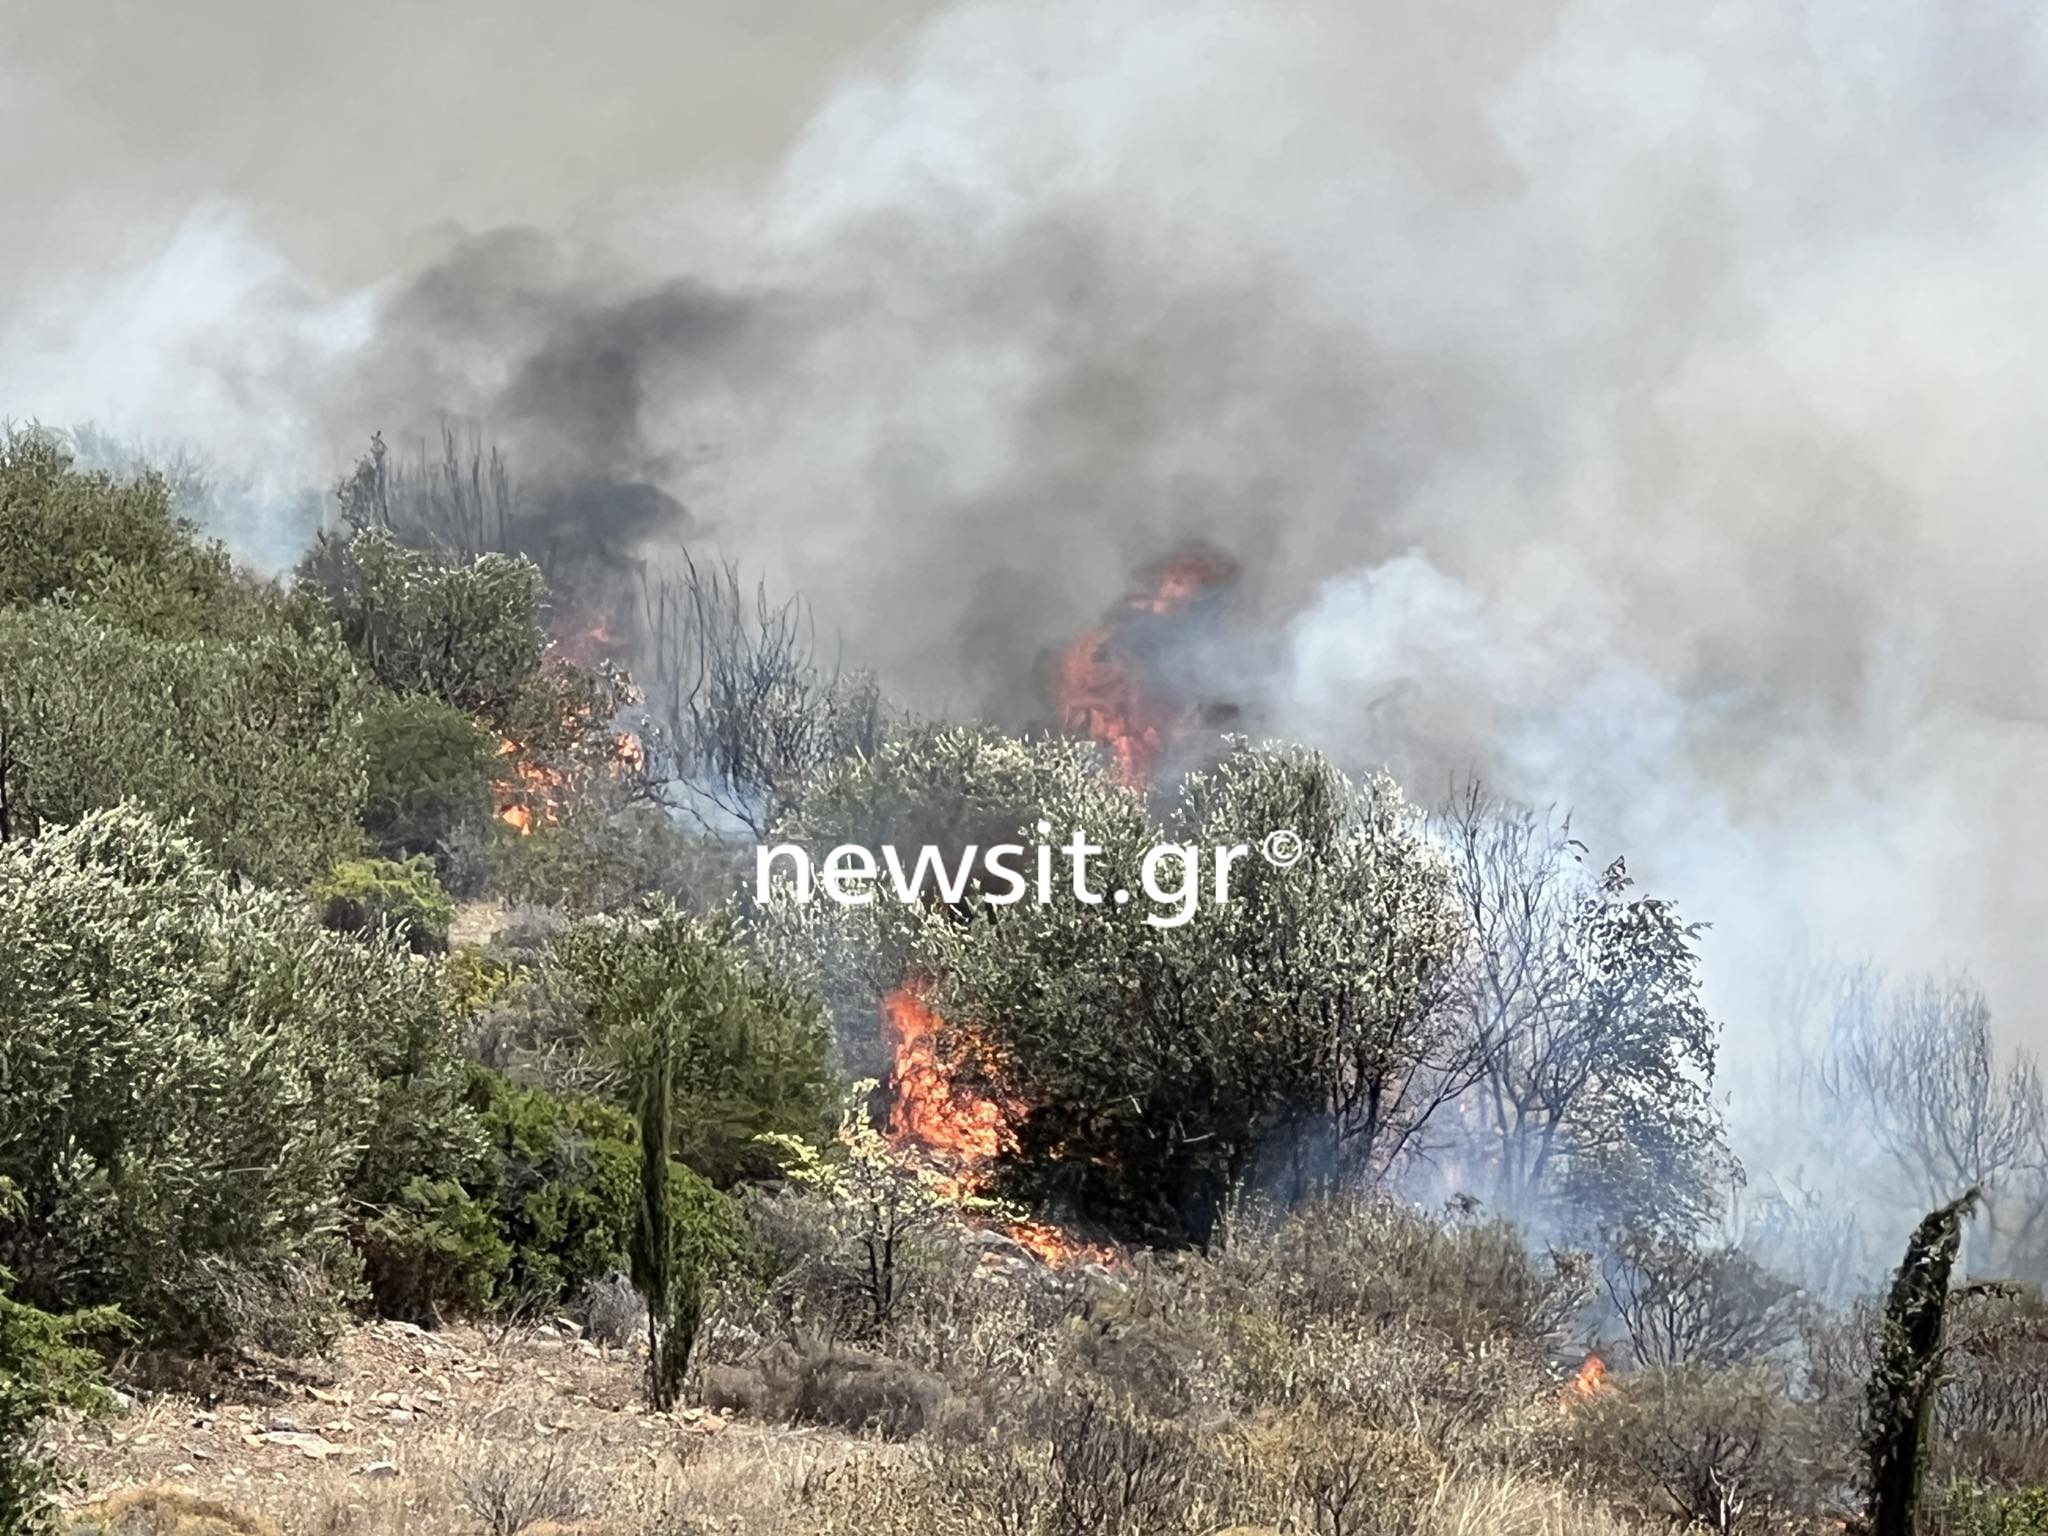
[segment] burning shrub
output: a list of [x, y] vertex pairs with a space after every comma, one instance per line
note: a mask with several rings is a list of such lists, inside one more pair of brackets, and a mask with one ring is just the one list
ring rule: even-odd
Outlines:
[[1304, 1182], [1341, 1172], [1376, 1176], [1477, 1071], [1484, 1056], [1444, 1003], [1462, 932], [1450, 902], [1449, 872], [1390, 781], [1354, 786], [1314, 755], [1237, 745], [1216, 769], [1189, 777], [1181, 807], [1165, 826], [1153, 821], [1139, 795], [1110, 783], [1098, 765], [1068, 764], [1042, 814], [1060, 829], [1082, 828], [1103, 853], [1093, 864], [1096, 889], [1140, 889], [1140, 863], [1156, 845], [1257, 846], [1269, 830], [1290, 829], [1302, 840], [1303, 857], [1283, 870], [1252, 854], [1233, 865], [1230, 900], [1166, 927], [1140, 902], [969, 903], [963, 916], [929, 917], [917, 932], [917, 969], [936, 978], [930, 1000], [952, 1028], [940, 1043], [963, 1055], [970, 1079], [996, 1102], [1017, 1106], [1004, 1186], [1025, 1197], [1061, 1202], [1123, 1234], [1162, 1242], [1208, 1242], [1224, 1199], [1284, 1132], [1296, 1138]]
[[1634, 1231], [1614, 1234], [1601, 1261], [1607, 1295], [1627, 1332], [1639, 1365], [1668, 1368], [1683, 1366], [1727, 1367], [1776, 1353], [1792, 1342], [1797, 1332], [1800, 1296], [1794, 1283], [1771, 1274], [1740, 1249], [1731, 1246], [1704, 1248], [1657, 1234]]
[[783, 1159], [786, 1178], [810, 1199], [763, 1201], [757, 1224], [772, 1252], [779, 1248], [783, 1267], [774, 1287], [790, 1321], [800, 1327], [874, 1337], [888, 1327], [921, 1272], [959, 1250], [945, 1238], [963, 1233], [962, 1212], [988, 1204], [965, 1192], [926, 1161], [897, 1152], [873, 1125], [864, 1103], [872, 1082], [854, 1088], [832, 1147], [823, 1153], [799, 1138], [775, 1134], [762, 1139]]
[[710, 892], [722, 899], [731, 886], [732, 856], [714, 845], [691, 839], [666, 812], [644, 805], [618, 803], [609, 783], [596, 780], [548, 817], [529, 823], [522, 832], [498, 817], [465, 824], [451, 838], [444, 857], [451, 889], [467, 894], [487, 894], [505, 902], [584, 915], [622, 910], [651, 895], [693, 906], [705, 906]]
[[1716, 1531], [1781, 1531], [1827, 1512], [1850, 1482], [1854, 1448], [1828, 1439], [1813, 1407], [1794, 1396], [1782, 1370], [1755, 1366], [1723, 1370], [1692, 1368], [1646, 1371], [1582, 1396], [1573, 1404], [1573, 1446], [1579, 1467], [1594, 1483], [1630, 1496], [1646, 1515], [1675, 1513]]
[[773, 603], [762, 586], [748, 594], [734, 565], [700, 566], [683, 550], [678, 564], [643, 588], [650, 766], [671, 804], [715, 831], [739, 827], [764, 840], [820, 778], [841, 763], [872, 757], [887, 737], [887, 713], [872, 676], [842, 673], [820, 660], [810, 613], [800, 598]]

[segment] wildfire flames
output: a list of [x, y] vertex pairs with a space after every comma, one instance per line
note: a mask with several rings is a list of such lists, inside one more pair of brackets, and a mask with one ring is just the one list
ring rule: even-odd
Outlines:
[[1188, 710], [1161, 695], [1155, 682], [1144, 677], [1129, 645], [1134, 625], [1182, 613], [1204, 594], [1235, 579], [1236, 564], [1216, 552], [1197, 550], [1176, 555], [1153, 568], [1142, 586], [1125, 597], [1102, 624], [1083, 633], [1059, 654], [1052, 668], [1051, 689], [1061, 731], [1094, 739], [1107, 750], [1118, 781], [1130, 787], [1145, 787], [1162, 756], [1188, 721]]
[[1608, 1368], [1603, 1360], [1597, 1355], [1588, 1355], [1573, 1377], [1569, 1389], [1570, 1396], [1577, 1398], [1591, 1397], [1605, 1388]]
[[[1142, 788], [1193, 714], [1147, 673], [1144, 654], [1150, 626], [1184, 612], [1205, 594], [1235, 579], [1236, 564], [1213, 550], [1189, 550], [1156, 565], [1098, 626], [1079, 636], [1055, 658], [1048, 681], [1060, 730], [1101, 743], [1120, 783]], [[893, 1062], [888, 1087], [892, 1103], [884, 1133], [898, 1147], [912, 1147], [942, 1163], [959, 1188], [971, 1192], [985, 1186], [992, 1161], [1015, 1146], [1011, 1111], [994, 1100], [962, 1090], [939, 1055], [937, 1041], [943, 1022], [915, 983], [897, 986], [883, 1001], [884, 1031]], [[1111, 1259], [1106, 1251], [1083, 1244], [1053, 1224], [1019, 1221], [1004, 1228], [1010, 1238], [1050, 1264]]]
[[500, 744], [499, 755], [510, 759], [509, 773], [498, 780], [496, 792], [496, 815], [524, 836], [532, 833], [537, 820], [551, 824], [559, 819], [567, 786], [563, 774], [528, 760], [517, 741], [507, 737]]
[[942, 1021], [913, 986], [900, 986], [889, 993], [883, 1004], [885, 1029], [893, 1060], [889, 1087], [892, 1101], [885, 1133], [897, 1144], [913, 1143], [964, 1172], [997, 1156], [1011, 1144], [1006, 1114], [994, 1101], [958, 1090], [937, 1055], [937, 1037]]
[[[939, 1057], [936, 1040], [943, 1022], [914, 984], [893, 989], [883, 1001], [884, 1030], [893, 1058], [888, 1086], [892, 1102], [883, 1132], [894, 1146], [916, 1149], [948, 1170], [953, 1187], [964, 1193], [976, 1193], [987, 1184], [991, 1161], [1014, 1146], [1009, 1114], [999, 1102], [961, 1089]], [[1080, 1242], [1055, 1225], [1020, 1220], [1004, 1225], [1004, 1234], [1049, 1265], [1110, 1261], [1109, 1252]]]

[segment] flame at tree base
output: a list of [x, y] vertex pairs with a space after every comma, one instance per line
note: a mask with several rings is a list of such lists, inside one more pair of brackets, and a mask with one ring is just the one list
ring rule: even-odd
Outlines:
[[[958, 1087], [938, 1052], [938, 1037], [943, 1021], [915, 985], [894, 988], [883, 1001], [883, 1025], [893, 1064], [888, 1083], [891, 1104], [883, 1132], [893, 1146], [925, 1155], [949, 1170], [948, 1193], [977, 1196], [987, 1187], [995, 1158], [1015, 1148], [1011, 1112], [998, 1102]], [[1083, 1243], [1053, 1224], [1020, 1220], [1000, 1225], [1001, 1234], [1050, 1266], [1114, 1262], [1110, 1251]]]

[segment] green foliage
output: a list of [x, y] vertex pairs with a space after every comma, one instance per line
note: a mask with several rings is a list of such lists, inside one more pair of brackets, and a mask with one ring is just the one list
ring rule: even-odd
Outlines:
[[373, 857], [341, 861], [313, 888], [313, 898], [324, 926], [338, 932], [396, 938], [420, 954], [443, 952], [455, 911], [454, 903], [438, 885], [432, 861], [421, 854], [400, 862]]
[[491, 809], [491, 779], [498, 746], [472, 719], [451, 705], [430, 697], [381, 695], [365, 711], [362, 732], [368, 782], [362, 817], [364, 828], [380, 851], [396, 858], [422, 853], [440, 855], [457, 829], [487, 820]]
[[632, 1246], [632, 1279], [648, 1305], [648, 1394], [655, 1407], [666, 1412], [678, 1398], [704, 1312], [705, 1275], [687, 1248], [671, 1199], [669, 1148], [672, 1140], [673, 1014], [665, 1012], [657, 1018], [648, 1046], [640, 1089], [639, 1122], [641, 1203]]
[[[1043, 813], [1059, 843], [1080, 828], [1099, 851], [1089, 862], [1094, 904], [1069, 896], [1000, 906], [977, 894], [959, 911], [928, 911], [915, 937], [915, 970], [932, 978], [948, 1051], [992, 1099], [1017, 1107], [1005, 1187], [1024, 1197], [1061, 1201], [1133, 1237], [1205, 1243], [1228, 1194], [1275, 1142], [1299, 1156], [1301, 1182], [1325, 1172], [1376, 1175], [1474, 1073], [1482, 1056], [1444, 1001], [1463, 934], [1450, 899], [1449, 873], [1395, 786], [1382, 779], [1355, 786], [1313, 754], [1236, 744], [1214, 770], [1193, 776], [1163, 823], [1092, 761], [1059, 757]], [[1140, 889], [1147, 850], [1175, 843], [1200, 851], [1187, 920], [1170, 926], [1149, 899], [1113, 904], [1102, 893]], [[1215, 848], [1252, 848], [1278, 828], [1299, 834], [1303, 857], [1284, 870], [1247, 851], [1232, 865], [1228, 902], [1213, 903]], [[1159, 872], [1175, 887], [1186, 866], [1174, 857]]]
[[[12, 1276], [0, 1268], [0, 1532], [37, 1532], [50, 1525], [51, 1499], [63, 1483], [61, 1471], [40, 1450], [41, 1433], [50, 1416], [63, 1407], [90, 1412], [105, 1405], [98, 1354], [78, 1341], [85, 1339], [109, 1340], [127, 1332], [127, 1321], [116, 1309], [104, 1308], [57, 1316], [8, 1297]], [[19, 1196], [11, 1184], [0, 1178], [0, 1221], [19, 1216]]]
[[319, 1340], [336, 1322], [357, 1270], [345, 1236], [353, 1208], [388, 1206], [416, 1176], [444, 1177], [471, 1164], [478, 1150], [454, 1050], [460, 1030], [432, 966], [383, 941], [362, 942], [323, 932], [297, 898], [249, 888], [220, 871], [192, 840], [125, 806], [34, 841], [0, 846], [0, 1049], [0, 1172], [22, 1191], [21, 1213], [0, 1221], [0, 1263], [15, 1272], [24, 1301], [51, 1311], [119, 1303], [154, 1340], [204, 1346], [243, 1342], [293, 1349]]
[[381, 685], [398, 696], [430, 698], [451, 706], [532, 754], [605, 749], [601, 733], [630, 696], [622, 675], [547, 664], [551, 642], [543, 620], [547, 590], [537, 565], [523, 556], [485, 553], [467, 561], [406, 545], [382, 528], [361, 528], [342, 538], [323, 535], [299, 568], [300, 585], [322, 597], [346, 644]]
[[473, 1092], [492, 1157], [491, 1200], [511, 1251], [505, 1294], [511, 1298], [561, 1299], [585, 1282], [626, 1266], [640, 1198], [636, 1128], [630, 1115], [596, 1099], [514, 1084], [478, 1068]]
[[[482, 1129], [483, 1154], [462, 1178], [414, 1178], [364, 1225], [359, 1238], [371, 1300], [378, 1313], [424, 1322], [463, 1313], [506, 1312], [570, 1301], [584, 1284], [628, 1267], [642, 1205], [641, 1154], [634, 1117], [597, 1099], [520, 1085], [480, 1066], [470, 1067], [467, 1103]], [[748, 1246], [742, 1224], [732, 1204], [680, 1164], [670, 1164], [667, 1200], [683, 1230], [693, 1234], [699, 1261], [714, 1268], [735, 1263]]]
[[2048, 1487], [2035, 1487], [2009, 1491], [1986, 1490], [1966, 1482], [1950, 1486], [1943, 1500], [1939, 1528], [1948, 1536], [2048, 1536]]
[[817, 1005], [741, 949], [733, 923], [693, 917], [657, 899], [632, 917], [591, 919], [562, 933], [551, 944], [544, 967], [555, 985], [572, 1000], [575, 1016], [569, 1045], [591, 1063], [598, 1083], [638, 1084], [652, 1041], [665, 1038], [672, 1075], [674, 1155], [721, 1188], [772, 1169], [756, 1138], [765, 1133], [818, 1134], [832, 1098], [829, 1029]]
[[458, 840], [451, 859], [453, 888], [487, 891], [507, 902], [558, 908], [571, 913], [588, 914], [621, 910], [652, 894], [679, 900], [713, 890], [721, 901], [732, 884], [733, 861], [727, 850], [689, 837], [668, 813], [645, 804], [614, 805], [602, 784], [586, 788], [554, 819], [541, 819], [523, 836], [495, 819], [485, 820]]
[[60, 439], [45, 431], [0, 434], [0, 606], [38, 603], [67, 592], [81, 598], [112, 583], [131, 593], [145, 588], [156, 593], [154, 601], [168, 608], [213, 597], [229, 580], [229, 565], [217, 545], [201, 545], [192, 526], [174, 515], [167, 482], [151, 472], [124, 481], [106, 473], [78, 471]]
[[302, 884], [356, 847], [364, 778], [354, 719], [361, 703], [361, 682], [349, 657], [328, 639], [279, 625], [250, 638], [152, 638], [56, 607], [0, 609], [0, 841], [28, 837], [74, 822], [88, 811], [132, 799], [165, 815], [188, 818], [191, 831], [234, 871], [281, 883]]
[[[889, 736], [873, 754], [844, 756], [804, 795], [797, 809], [775, 827], [773, 840], [808, 847], [819, 865], [836, 845], [941, 849], [950, 863], [961, 849], [1011, 841], [1077, 780], [1096, 772], [1097, 755], [1088, 745], [1061, 741], [1025, 741], [982, 726], [926, 725]], [[779, 964], [821, 993], [847, 1036], [858, 1038], [864, 1011], [871, 1020], [876, 998], [900, 983], [914, 966], [919, 913], [890, 900], [859, 907], [778, 903], [768, 914], [766, 938]], [[856, 1064], [879, 1073], [886, 1063], [869, 1059]]]
[[323, 595], [347, 645], [385, 688], [399, 695], [434, 698], [495, 727], [507, 729], [519, 713], [545, 654], [548, 639], [542, 620], [546, 592], [539, 568], [524, 557], [490, 554], [470, 562], [453, 562], [432, 552], [407, 547], [382, 529], [364, 529], [342, 536], [323, 535], [300, 568], [301, 581]]
[[357, 1237], [373, 1307], [379, 1315], [427, 1324], [451, 1315], [484, 1313], [496, 1301], [514, 1253], [492, 1210], [453, 1180], [410, 1179], [397, 1200], [366, 1223]]

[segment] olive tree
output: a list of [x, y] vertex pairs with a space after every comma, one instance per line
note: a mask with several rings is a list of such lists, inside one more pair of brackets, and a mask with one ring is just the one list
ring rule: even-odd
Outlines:
[[362, 1213], [394, 1197], [407, 1177], [459, 1172], [478, 1148], [462, 1101], [456, 1033], [434, 966], [389, 942], [324, 933], [300, 899], [249, 887], [224, 872], [192, 838], [130, 805], [99, 811], [35, 841], [0, 844], [0, 1042], [0, 1178], [19, 1190], [18, 1208], [0, 1214], [0, 1266], [14, 1274], [22, 1301], [52, 1311], [116, 1303], [157, 1340], [204, 1346], [245, 1341], [289, 1349], [317, 1341], [336, 1321], [356, 1275], [347, 1235]]
[[152, 637], [61, 606], [0, 608], [0, 843], [31, 837], [130, 798], [169, 816], [188, 818], [192, 832], [234, 870], [262, 879], [299, 884], [355, 848], [366, 780], [357, 724], [365, 692], [350, 657], [327, 637], [280, 625], [237, 636]]
[[[1216, 767], [1193, 776], [1163, 819], [1087, 755], [1060, 757], [1042, 817], [1054, 843], [1078, 837], [1100, 852], [1090, 862], [1093, 900], [1064, 888], [1052, 900], [1003, 902], [984, 889], [959, 906], [927, 911], [918, 932], [917, 955], [964, 1071], [1010, 1110], [1016, 1147], [1006, 1177], [1016, 1192], [1061, 1201], [1133, 1235], [1206, 1243], [1226, 1198], [1276, 1145], [1289, 1149], [1296, 1170], [1375, 1174], [1412, 1143], [1476, 1068], [1469, 1044], [1443, 1005], [1460, 935], [1446, 867], [1390, 780], [1353, 784], [1312, 753], [1234, 742]], [[1281, 869], [1254, 852], [1271, 832], [1296, 837], [1301, 856]], [[1168, 873], [1191, 901], [1155, 902]], [[1221, 879], [1218, 850], [1235, 850]]]

